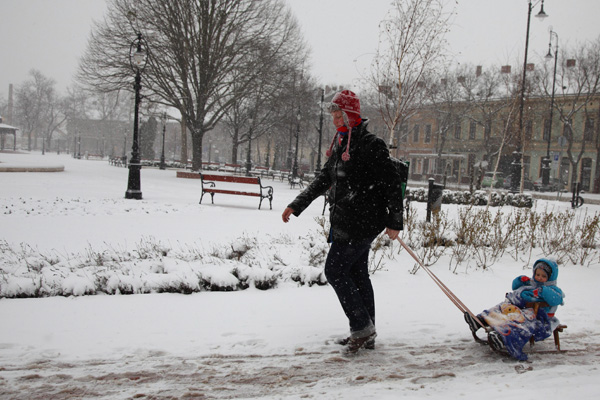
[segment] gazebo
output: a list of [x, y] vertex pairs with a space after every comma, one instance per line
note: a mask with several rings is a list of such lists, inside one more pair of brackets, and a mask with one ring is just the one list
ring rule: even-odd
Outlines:
[[13, 135], [13, 150], [16, 151], [16, 132], [18, 128], [2, 123], [0, 118], [0, 150], [4, 150], [5, 147], [6, 135]]

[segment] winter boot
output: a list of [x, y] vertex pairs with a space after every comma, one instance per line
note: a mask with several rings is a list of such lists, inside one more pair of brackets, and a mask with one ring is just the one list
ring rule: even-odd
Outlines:
[[474, 335], [477, 330], [484, 327], [478, 322], [478, 321], [474, 319], [472, 315], [468, 312], [464, 312], [464, 318]]
[[[370, 339], [366, 342], [365, 343], [363, 347], [366, 349], [370, 350], [374, 350], [375, 348], [375, 338], [371, 338], [373, 339]], [[344, 337], [346, 338], [337, 339], [336, 338], [335, 343], [343, 346], [347, 346], [351, 339], [350, 337]]]
[[357, 353], [359, 349], [363, 348], [367, 348], [366, 346], [368, 342], [372, 341], [372, 348], [374, 348], [374, 341], [377, 335], [376, 333], [371, 333], [373, 334], [360, 338], [354, 338], [350, 337], [344, 350], [344, 354], [353, 354]]
[[492, 331], [488, 333], [488, 342], [491, 348], [495, 351], [501, 351], [505, 349], [505, 347], [501, 334], [496, 331]]

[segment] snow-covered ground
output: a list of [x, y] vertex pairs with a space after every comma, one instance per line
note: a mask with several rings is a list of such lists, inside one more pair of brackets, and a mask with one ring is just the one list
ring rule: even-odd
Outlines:
[[[154, 399], [295, 398], [384, 399], [407, 398], [567, 398], [596, 399], [600, 390], [600, 320], [597, 308], [600, 271], [597, 262], [587, 267], [562, 264], [558, 284], [568, 294], [557, 316], [569, 327], [560, 337], [564, 353], [544, 353], [554, 347], [551, 340], [536, 344], [526, 363], [500, 356], [474, 342], [462, 315], [423, 271], [410, 275], [414, 262], [404, 250], [372, 276], [376, 294], [378, 338], [376, 350], [364, 351], [353, 357], [343, 356], [333, 340], [346, 334], [347, 323], [331, 287], [302, 285], [283, 279], [277, 288], [263, 291], [252, 287], [234, 292], [202, 292], [189, 295], [168, 293], [0, 299], [0, 399]], [[67, 155], [14, 154], [0, 153], [0, 162], [15, 165], [65, 165], [64, 173], [0, 173], [0, 256], [4, 262], [16, 253], [32, 251], [68, 260], [103, 252], [136, 252], [149, 243], [177, 252], [202, 252], [254, 239], [263, 245], [265, 258], [276, 256], [281, 264], [306, 270], [306, 238], [320, 231], [315, 218], [321, 216], [323, 204], [317, 200], [302, 216], [283, 225], [280, 212], [299, 191], [279, 181], [272, 182], [275, 194], [272, 211], [263, 201], [263, 210], [257, 210], [258, 198], [217, 195], [213, 206], [208, 198], [199, 206], [200, 181], [176, 178], [173, 170], [142, 169], [143, 201], [125, 200], [128, 169], [109, 166], [106, 161], [76, 160]], [[501, 301], [513, 278], [523, 273], [523, 262], [506, 257], [486, 271], [464, 266], [452, 272], [444, 258], [431, 269], [472, 311], [478, 312]], [[600, 206], [586, 205], [576, 212], [600, 213]], [[556, 209], [569, 208], [569, 203], [542, 202]], [[415, 204], [420, 218], [424, 218], [425, 204]], [[0, 285], [6, 282], [6, 276], [0, 276]]]

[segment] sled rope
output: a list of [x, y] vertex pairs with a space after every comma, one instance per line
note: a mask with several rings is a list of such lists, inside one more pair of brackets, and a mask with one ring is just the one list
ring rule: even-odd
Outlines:
[[432, 271], [425, 265], [408, 245], [399, 237], [396, 238], [402, 246], [413, 258], [427, 273], [447, 296], [457, 307], [463, 313], [467, 312], [474, 320], [482, 326], [484, 326], [481, 322], [462, 302]]

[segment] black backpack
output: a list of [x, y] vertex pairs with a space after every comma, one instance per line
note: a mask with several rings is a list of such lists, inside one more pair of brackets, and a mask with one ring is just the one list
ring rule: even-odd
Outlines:
[[391, 156], [390, 157], [399, 175], [400, 179], [401, 190], [402, 196], [402, 200], [405, 200], [405, 195], [407, 184], [409, 172], [409, 168], [410, 162], [401, 160]]

